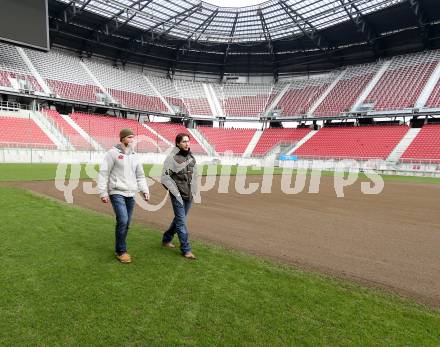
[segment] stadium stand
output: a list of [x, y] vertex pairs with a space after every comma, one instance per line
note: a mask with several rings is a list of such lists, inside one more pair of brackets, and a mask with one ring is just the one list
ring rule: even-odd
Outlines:
[[366, 101], [373, 103], [375, 110], [399, 110], [407, 108], [413, 108], [426, 83], [440, 60], [440, 51], [431, 51], [429, 52], [399, 56], [392, 59], [391, 64], [368, 96]]
[[[188, 131], [184, 125], [178, 124], [167, 123], [155, 122], [149, 122], [145, 124], [153, 129], [167, 140], [172, 144], [176, 143], [175, 142], [175, 138], [178, 133], [188, 133]], [[196, 154], [206, 154], [206, 152], [203, 148], [195, 138], [191, 138], [191, 151]]]
[[[336, 82], [337, 72], [305, 79], [283, 80], [277, 84], [269, 83], [244, 84], [201, 82], [144, 75], [140, 72], [118, 69], [97, 60], [87, 60], [81, 63], [81, 59], [57, 50], [46, 53], [28, 49], [23, 50], [49, 87], [59, 98], [92, 103], [101, 102], [106, 92], [126, 107], [148, 111], [169, 113], [170, 109], [162, 100], [176, 111], [198, 116], [212, 116], [209, 87], [213, 89], [226, 117], [260, 117], [278, 96], [281, 97], [273, 108], [281, 109], [281, 116], [306, 115], [315, 104], [313, 115], [318, 117], [335, 116], [351, 109], [366, 87], [382, 66], [383, 62], [348, 67]], [[325, 127], [294, 152], [300, 156], [363, 158], [386, 158], [408, 129], [404, 126], [364, 126], [360, 127]], [[375, 110], [402, 110], [409, 107], [413, 107], [440, 60], [440, 50], [431, 51], [394, 57], [385, 71], [365, 100], [374, 104]], [[170, 146], [136, 121], [112, 117], [78, 113], [70, 115], [88, 134], [106, 149], [116, 142], [119, 129], [123, 127], [133, 127], [138, 134], [147, 136], [153, 143], [139, 145], [138, 150], [150, 152], [162, 151]], [[43, 93], [43, 89], [15, 46], [0, 43], [0, 88], [17, 90], [22, 86]], [[229, 150], [240, 156], [244, 153], [256, 130], [248, 129], [232, 129], [199, 127], [200, 132], [219, 154]], [[400, 160], [438, 160], [438, 125], [426, 125], [404, 154]], [[308, 129], [265, 129], [253, 151], [252, 156], [262, 157], [279, 144], [294, 144], [307, 134]], [[92, 149], [88, 141], [57, 112], [51, 110], [44, 113], [76, 149]], [[28, 132], [37, 133], [36, 142], [23, 136], [16, 141], [18, 146], [28, 143], [33, 147], [39, 145], [48, 148], [56, 148], [33, 120], [27, 120]], [[187, 131], [184, 125], [152, 122], [147, 125], [172, 144], [177, 132]], [[435, 108], [440, 106], [440, 81], [438, 81], [427, 100], [426, 107]], [[207, 154], [200, 143], [192, 139], [192, 151], [198, 154]], [[323, 94], [333, 82], [334, 86], [324, 98]], [[286, 86], [287, 90], [282, 97], [278, 95]], [[91, 77], [82, 64], [88, 68], [95, 78]], [[13, 122], [23, 122], [14, 118]], [[319, 99], [323, 100], [317, 105]]]
[[344, 158], [363, 159], [376, 158], [385, 160], [400, 141], [409, 129], [408, 126], [390, 125], [388, 126], [376, 125], [374, 126], [366, 126], [328, 127], [322, 128], [312, 137], [296, 150], [293, 154], [303, 158], [313, 157], [332, 158]]
[[52, 121], [61, 132], [68, 140], [77, 150], [88, 150], [92, 148], [89, 142], [84, 139], [84, 137], [79, 134], [77, 130], [72, 127], [56, 110], [45, 109], [47, 110], [43, 110], [43, 114], [47, 117], [52, 120]]
[[[18, 53], [17, 48], [13, 46], [1, 43], [0, 44], [0, 86], [9, 88], [20, 89], [26, 89], [41, 92], [43, 91], [42, 88], [29, 70], [27, 66]], [[24, 81], [28, 88], [21, 88], [20, 83], [23, 84], [23, 82], [17, 82], [19, 80]], [[11, 79], [17, 80], [16, 88], [11, 84]]]
[[215, 89], [218, 99], [219, 99], [225, 116], [240, 117], [256, 117], [263, 113], [267, 105], [270, 98], [273, 86], [270, 84], [236, 84], [227, 83], [219, 85], [215, 85]]
[[423, 126], [421, 130], [410, 145], [402, 156], [400, 161], [408, 161], [411, 159], [415, 159], [420, 161], [435, 162], [440, 162], [440, 124], [428, 124]]
[[100, 101], [99, 96], [103, 92], [99, 87], [95, 85], [92, 79], [80, 65], [80, 59], [76, 57], [54, 51], [47, 53], [26, 49], [26, 53], [37, 70], [48, 85], [54, 94], [66, 99], [92, 103], [96, 103]]
[[183, 80], [174, 80], [173, 84], [175, 88], [179, 94], [182, 100], [185, 105], [188, 112], [191, 115], [212, 116], [212, 112], [205, 92], [203, 87], [203, 83]]
[[433, 90], [430, 95], [425, 106], [429, 108], [439, 108], [440, 106], [440, 79], [439, 79]]
[[160, 98], [152, 89], [141, 73], [126, 71], [102, 63], [94, 62], [87, 60], [86, 64], [93, 74], [111, 95], [116, 100], [125, 107], [155, 112], [167, 112], [167, 108], [163, 103]]
[[[281, 116], [292, 116], [305, 115], [335, 79], [338, 72], [307, 78], [297, 78], [290, 82], [282, 81], [276, 84], [271, 83], [239, 84], [230, 83], [220, 84], [177, 79], [173, 80], [156, 76], [143, 76], [142, 72], [118, 69], [98, 60], [85, 59], [84, 63], [106, 90], [101, 89], [81, 64], [81, 59], [60, 50], [53, 50], [48, 53], [25, 49], [25, 53], [54, 94], [63, 99], [80, 101], [90, 103], [102, 103], [106, 91], [125, 107], [148, 111], [169, 113], [170, 109], [162, 102], [163, 98], [171, 106], [177, 106], [180, 112], [195, 116], [212, 116], [213, 113], [204, 86], [213, 88], [224, 114], [228, 117], [256, 117], [265, 113], [280, 91], [288, 84], [289, 88], [274, 108], [281, 109]], [[425, 52], [398, 56], [390, 59], [390, 64], [380, 79], [366, 98], [364, 102], [372, 103], [376, 111], [399, 110], [413, 107], [430, 76], [440, 61], [440, 50], [433, 50]], [[348, 67], [340, 79], [313, 112], [317, 117], [334, 116], [351, 109], [354, 103], [382, 65], [383, 60], [375, 63]], [[20, 55], [15, 46], [0, 43], [0, 87], [17, 90], [24, 85], [28, 89], [43, 93], [43, 89]], [[440, 80], [427, 100], [426, 106], [431, 108], [440, 107]]]
[[248, 145], [255, 133], [256, 129], [230, 129], [220, 128], [202, 127], [198, 127], [199, 132], [204, 136], [213, 147], [217, 153], [222, 154], [228, 151], [232, 151], [236, 155], [240, 155], [244, 153]]
[[137, 144], [136, 149], [139, 152], [164, 152], [169, 146], [164, 142], [135, 120], [125, 119], [108, 116], [96, 115], [81, 113], [72, 113], [71, 118], [87, 133], [103, 147], [107, 150], [119, 142], [119, 133], [122, 128], [131, 128], [134, 132], [136, 136], [142, 136], [141, 141]]
[[336, 116], [345, 111], [349, 111], [360, 95], [376, 73], [380, 65], [378, 64], [369, 64], [367, 65], [355, 66], [347, 68], [344, 74], [327, 96], [320, 104], [313, 114], [316, 116]]
[[0, 146], [5, 147], [29, 147], [33, 148], [56, 149], [57, 147], [53, 142], [41, 129], [35, 122], [35, 121], [29, 118], [20, 118], [4, 116], [0, 116]]
[[253, 156], [263, 156], [277, 145], [282, 143], [292, 145], [296, 143], [310, 132], [310, 128], [286, 128], [282, 129], [274, 128], [270, 128], [264, 130], [252, 153]]
[[288, 89], [276, 106], [277, 109], [281, 109], [281, 116], [286, 116], [305, 115], [314, 103], [326, 89], [330, 84], [332, 79], [326, 78], [321, 78], [315, 79], [296, 80], [291, 83]]
[[148, 76], [148, 78], [162, 96], [173, 109], [177, 113], [183, 113], [187, 114], [188, 112], [182, 100], [173, 83], [170, 79], [160, 77], [152, 76]]

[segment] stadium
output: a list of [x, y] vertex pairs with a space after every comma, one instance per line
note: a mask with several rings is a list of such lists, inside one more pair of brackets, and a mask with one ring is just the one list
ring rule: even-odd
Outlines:
[[[255, 346], [440, 346], [440, 220], [438, 208], [440, 185], [440, 7], [436, 0], [218, 0], [0, 0], [0, 191], [2, 255], [0, 345]], [[97, 186], [100, 167], [126, 128], [133, 130], [136, 155], [144, 169], [151, 196], [147, 203], [138, 199], [127, 240], [134, 262], [122, 266], [114, 257], [114, 211], [110, 204], [101, 204]], [[173, 209], [160, 178], [165, 160], [176, 146], [176, 134], [188, 134], [199, 173], [199, 194], [187, 221], [197, 261], [183, 260], [176, 251], [162, 247], [160, 239], [173, 217]]]

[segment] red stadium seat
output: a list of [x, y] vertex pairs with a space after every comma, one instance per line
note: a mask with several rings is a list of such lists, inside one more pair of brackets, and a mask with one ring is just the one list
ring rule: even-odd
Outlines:
[[253, 156], [262, 156], [266, 154], [270, 150], [280, 143], [285, 143], [294, 144], [300, 140], [310, 132], [310, 128], [297, 128], [293, 129], [289, 128], [281, 129], [271, 128], [269, 129], [265, 129], [253, 151]]
[[92, 149], [91, 144], [82, 137], [78, 132], [78, 131], [71, 126], [57, 111], [48, 109], [43, 111], [46, 116], [51, 119], [66, 137], [69, 141], [76, 149], [81, 150]]
[[431, 161], [440, 162], [440, 124], [429, 124], [424, 126], [418, 134], [402, 156], [400, 161], [407, 161], [410, 159], [416, 159], [422, 161]]
[[[188, 130], [183, 125], [179, 124], [166, 123], [156, 122], [150, 122], [145, 124], [153, 129], [171, 143], [174, 144], [175, 142], [175, 138], [178, 133], [188, 133]], [[206, 154], [206, 152], [203, 148], [194, 137], [191, 140], [191, 151], [196, 154]]]
[[363, 159], [376, 158], [385, 160], [408, 131], [408, 126], [401, 126], [397, 125], [383, 126], [362, 126], [356, 127], [352, 126], [344, 127], [326, 127], [321, 129], [312, 137], [295, 151], [294, 154], [300, 157], [349, 158], [358, 159]]
[[140, 136], [141, 142], [137, 145], [136, 150], [139, 152], [153, 152], [153, 153], [165, 151], [169, 146], [148, 130], [138, 122], [134, 120], [125, 119], [108, 116], [86, 114], [82, 113], [74, 113], [70, 116], [78, 125], [104, 148], [108, 149], [119, 142], [119, 131], [123, 128], [130, 128], [134, 131], [135, 135]]
[[32, 147], [50, 149], [56, 149], [57, 147], [53, 142], [32, 119], [0, 116], [0, 145], [3, 147]]
[[217, 153], [223, 153], [227, 151], [232, 151], [236, 155], [240, 155], [244, 153], [248, 145], [255, 133], [256, 129], [229, 129], [219, 128], [201, 127], [197, 127], [200, 132], [208, 141], [214, 148]]

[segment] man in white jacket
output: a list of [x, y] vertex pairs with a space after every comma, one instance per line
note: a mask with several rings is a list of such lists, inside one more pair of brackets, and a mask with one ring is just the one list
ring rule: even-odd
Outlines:
[[133, 150], [134, 132], [130, 129], [122, 129], [120, 132], [120, 144], [116, 145], [106, 153], [104, 160], [100, 168], [98, 183], [98, 187], [102, 203], [107, 203], [110, 201], [116, 216], [115, 239], [115, 254], [118, 260], [123, 263], [131, 263], [131, 258], [126, 249], [126, 239], [134, 207], [135, 203], [134, 197], [139, 190], [142, 193], [145, 200], [149, 201], [149, 189], [146, 180], [142, 164], [140, 163], [137, 155]]

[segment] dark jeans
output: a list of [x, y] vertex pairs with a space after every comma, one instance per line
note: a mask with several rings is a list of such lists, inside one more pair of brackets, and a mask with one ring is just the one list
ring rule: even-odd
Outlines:
[[135, 199], [132, 197], [127, 197], [120, 195], [115, 194], [110, 196], [111, 203], [115, 212], [116, 216], [115, 239], [115, 252], [119, 255], [124, 253], [127, 251], [126, 246], [126, 239], [132, 215], [135, 203]]
[[186, 219], [189, 209], [191, 208], [192, 202], [191, 200], [183, 200], [184, 206], [170, 193], [171, 201], [175, 217], [167, 231], [163, 235], [162, 243], [168, 243], [172, 241], [175, 234], [177, 233], [180, 243], [180, 249], [182, 253], [186, 253], [191, 251], [191, 247], [189, 243], [189, 239], [188, 230], [186, 224]]

